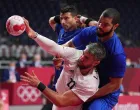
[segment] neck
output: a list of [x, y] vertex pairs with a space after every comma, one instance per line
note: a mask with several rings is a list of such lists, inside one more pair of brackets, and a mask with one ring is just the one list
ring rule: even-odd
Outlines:
[[114, 32], [113, 32], [108, 35], [98, 39], [102, 40], [101, 41], [101, 42], [105, 42], [106, 41], [113, 37]]
[[80, 70], [81, 74], [85, 76], [89, 74], [88, 73], [92, 70], [93, 70], [93, 67], [88, 67], [90, 68], [83, 68], [85, 69], [80, 68]]

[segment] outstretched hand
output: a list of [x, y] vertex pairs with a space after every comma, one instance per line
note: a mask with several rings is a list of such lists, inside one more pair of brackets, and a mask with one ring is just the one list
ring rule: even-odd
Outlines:
[[25, 71], [25, 76], [21, 75], [21, 81], [25, 82], [30, 85], [34, 87], [37, 87], [40, 82], [38, 78], [35, 74], [33, 70], [32, 73], [33, 74], [30, 74], [26, 72]]
[[36, 33], [30, 26], [28, 20], [27, 20], [23, 17], [24, 22], [26, 27], [26, 32], [30, 38], [34, 39], [36, 37]]

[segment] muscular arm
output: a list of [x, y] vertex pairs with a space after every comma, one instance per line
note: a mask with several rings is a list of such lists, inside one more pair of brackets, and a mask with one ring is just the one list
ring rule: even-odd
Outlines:
[[79, 18], [81, 23], [86, 24], [87, 28], [89, 26], [97, 26], [98, 22], [90, 18], [84, 17], [85, 16], [80, 16], [80, 18]]
[[[62, 93], [58, 93], [50, 89], [46, 86], [43, 84], [45, 87], [43, 90], [41, 90], [44, 95], [54, 104], [57, 106], [62, 107], [70, 106], [74, 106], [79, 105], [83, 103], [82, 99], [76, 95], [76, 93], [71, 90], [65, 91], [65, 92], [61, 94]], [[38, 86], [40, 83], [40, 81], [34, 73], [32, 70], [32, 74], [28, 74], [30, 73], [25, 72], [25, 76], [21, 75], [21, 81], [27, 82], [28, 84], [34, 87], [41, 88], [43, 88]]]
[[84, 102], [77, 96], [75, 96], [77, 95], [73, 93], [75, 92], [70, 91], [72, 90], [67, 91], [63, 94], [58, 94], [60, 93], [55, 92], [48, 88], [46, 88], [43, 92], [43, 93], [51, 102], [57, 106], [62, 107], [70, 106], [74, 106], [82, 104]]
[[98, 22], [96, 21], [90, 21], [88, 25], [89, 26], [97, 26]]
[[101, 97], [113, 92], [119, 89], [120, 85], [122, 84], [123, 78], [110, 78], [110, 83], [109, 83], [102, 87], [90, 98], [89, 99], [88, 101]]
[[39, 45], [40, 46], [49, 53], [55, 56], [60, 56], [64, 58], [67, 58], [69, 56], [70, 57], [71, 56], [72, 57], [76, 51], [75, 49], [67, 47], [62, 47], [64, 46], [59, 45], [53, 41], [43, 36], [38, 34], [37, 37], [36, 39], [35, 37], [35, 40]]

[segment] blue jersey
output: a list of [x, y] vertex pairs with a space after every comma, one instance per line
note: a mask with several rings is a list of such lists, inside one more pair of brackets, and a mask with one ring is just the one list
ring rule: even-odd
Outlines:
[[[79, 48], [80, 47], [88, 45], [91, 42], [99, 42], [105, 47], [106, 51], [106, 58], [103, 59], [97, 67], [97, 70], [99, 74], [100, 80], [100, 86], [98, 87], [101, 87], [109, 83], [109, 77], [116, 78], [120, 78], [124, 77], [124, 75], [126, 68], [126, 58], [123, 47], [119, 39], [116, 34], [115, 32], [112, 37], [112, 38], [104, 42], [101, 42], [98, 38], [97, 33], [96, 35], [97, 27], [93, 26], [94, 27], [88, 27], [84, 29], [83, 30], [79, 35], [75, 36], [76, 37], [72, 40], [74, 45]], [[117, 101], [119, 96], [120, 90], [118, 90], [114, 92], [109, 94], [110, 95], [104, 96], [108, 98], [108, 100], [113, 99], [115, 101]]]
[[[79, 28], [72, 31], [65, 32], [65, 31], [61, 24], [57, 24], [55, 30], [58, 35], [58, 38], [57, 43], [60, 45], [64, 44], [73, 38], [74, 38], [74, 36], [78, 35], [83, 29], [84, 28]], [[86, 47], [81, 47], [77, 49], [81, 49], [80, 50], [85, 48]]]
[[[84, 28], [79, 28], [72, 31], [65, 32], [65, 31], [61, 24], [57, 24], [55, 30], [56, 34], [57, 32], [58, 38], [57, 43], [60, 45], [64, 44], [73, 38], [74, 38], [74, 36], [78, 35], [83, 29]], [[61, 67], [58, 71], [56, 68], [55, 73], [55, 78], [53, 84], [54, 85], [55, 85], [57, 81], [57, 79], [58, 79], [63, 68]], [[86, 47], [84, 46], [82, 46], [79, 48], [78, 49], [82, 50]], [[55, 87], [53, 87], [55, 86], [51, 87], [54, 91], [55, 89]]]

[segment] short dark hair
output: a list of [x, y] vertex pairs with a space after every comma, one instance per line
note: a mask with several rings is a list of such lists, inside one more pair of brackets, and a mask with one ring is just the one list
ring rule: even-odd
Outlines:
[[87, 45], [88, 52], [93, 55], [94, 55], [96, 59], [100, 61], [101, 60], [104, 58], [105, 58], [106, 54], [106, 51], [103, 45], [99, 43], [89, 43], [91, 44]]
[[63, 6], [65, 7], [61, 8], [60, 13], [64, 14], [65, 13], [69, 12], [73, 15], [71, 16], [77, 16], [78, 13], [76, 7], [72, 5], [66, 5], [68, 6]]
[[109, 8], [104, 11], [103, 12], [101, 15], [101, 16], [106, 17], [108, 17], [113, 18], [112, 23], [113, 24], [121, 23], [120, 22], [120, 14], [116, 9], [112, 8]]

